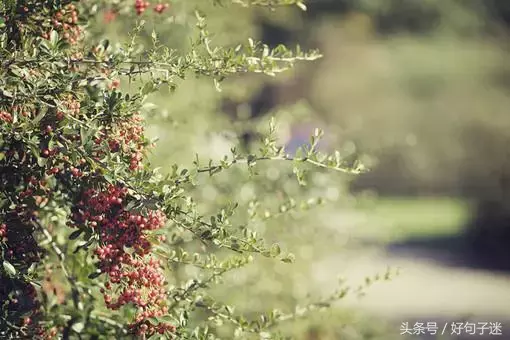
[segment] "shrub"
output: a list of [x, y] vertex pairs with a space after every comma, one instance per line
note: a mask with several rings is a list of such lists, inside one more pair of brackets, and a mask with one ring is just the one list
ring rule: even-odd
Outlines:
[[[152, 44], [139, 49], [138, 40], [144, 21], [138, 21], [128, 43], [115, 45], [106, 40], [98, 41], [92, 25], [98, 13], [113, 21], [118, 16], [151, 18], [168, 12], [170, 6], [139, 1], [9, 0], [1, 4], [0, 52], [2, 63], [0, 82], [0, 279], [0, 337], [10, 339], [149, 337], [188, 339], [216, 339], [221, 322], [229, 323], [232, 337], [263, 334], [276, 323], [327, 305], [324, 301], [301, 309], [299, 313], [284, 314], [274, 311], [252, 320], [235, 314], [232, 308], [213, 300], [207, 293], [210, 286], [228, 272], [242, 267], [253, 260], [253, 253], [291, 263], [293, 256], [282, 252], [278, 244], [269, 245], [245, 224], [238, 228], [232, 223], [238, 204], [234, 202], [220, 208], [208, 218], [203, 216], [191, 193], [203, 176], [211, 176], [243, 163], [252, 171], [258, 161], [290, 161], [300, 182], [304, 183], [304, 165], [356, 174], [361, 168], [346, 165], [339, 154], [326, 155], [315, 150], [322, 131], [317, 130], [309, 145], [293, 157], [277, 144], [274, 122], [270, 124], [269, 133], [263, 139], [258, 153], [245, 155], [232, 148], [232, 154], [217, 162], [210, 161], [204, 166], [198, 158], [190, 169], [177, 164], [165, 176], [152, 168], [146, 157], [154, 143], [145, 136], [143, 106], [148, 96], [165, 86], [175, 90], [178, 79], [192, 73], [213, 78], [217, 87], [227, 76], [249, 72], [273, 74], [286, 70], [299, 60], [313, 60], [319, 57], [317, 52], [290, 51], [282, 45], [273, 49], [253, 41], [233, 47], [213, 47], [203, 13], [196, 11], [197, 39], [185, 50], [173, 50], [160, 44], [156, 31], [151, 34]], [[175, 287], [170, 284], [172, 263], [191, 264], [200, 268], [206, 278]], [[265, 1], [232, 1], [246, 5], [304, 5], [299, 1], [269, 0]], [[185, 249], [193, 244], [202, 245], [192, 257]], [[137, 87], [122, 93], [120, 85], [128, 81]], [[218, 258], [217, 249], [228, 249], [232, 254]], [[198, 318], [197, 310], [207, 311], [207, 318]], [[342, 290], [330, 299], [342, 297], [347, 291]]]

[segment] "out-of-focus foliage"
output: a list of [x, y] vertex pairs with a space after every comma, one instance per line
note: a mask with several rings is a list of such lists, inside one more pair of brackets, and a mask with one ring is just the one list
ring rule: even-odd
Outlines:
[[[508, 43], [509, 6], [505, 1], [431, 1], [342, 1], [338, 2], [318, 1], [309, 6], [311, 12], [320, 17], [314, 36], [315, 41], [322, 41], [321, 48], [326, 56], [313, 78], [310, 102], [329, 124], [341, 126], [343, 138], [354, 141], [358, 151], [372, 156], [371, 164], [374, 170], [356, 180], [352, 187], [356, 190], [373, 189], [382, 194], [397, 195], [425, 195], [429, 194], [458, 196], [476, 201], [475, 219], [468, 225], [475, 228], [472, 239], [476, 248], [493, 255], [500, 263], [508, 262], [508, 246], [510, 228], [507, 221], [509, 212], [507, 194], [510, 190], [509, 183], [508, 147], [510, 135], [508, 114], [510, 83]], [[342, 20], [326, 11], [329, 6], [336, 6]]]

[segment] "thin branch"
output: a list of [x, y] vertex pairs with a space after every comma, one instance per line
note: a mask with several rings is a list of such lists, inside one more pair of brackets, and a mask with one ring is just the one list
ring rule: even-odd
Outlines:
[[[311, 159], [306, 157], [302, 158], [297, 158], [287, 155], [283, 156], [276, 156], [270, 157], [268, 156], [256, 157], [250, 160], [246, 159], [235, 159], [226, 165], [230, 166], [237, 163], [244, 164], [252, 163], [257, 161], [274, 160], [305, 162], [312, 164], [319, 167], [337, 171], [344, 173], [351, 174], [358, 174], [361, 172], [358, 170], [338, 167], [328, 166], [328, 165]], [[212, 166], [198, 169], [197, 172], [201, 173], [206, 172], [215, 172], [222, 169], [225, 166], [219, 165]]]
[[176, 296], [174, 296], [175, 301], [169, 306], [169, 310], [172, 310], [193, 291], [203, 287], [211, 282], [216, 278], [222, 275], [228, 271], [228, 269], [223, 269], [219, 271], [212, 274], [209, 278], [204, 281], [193, 280], [193, 283], [180, 294]]

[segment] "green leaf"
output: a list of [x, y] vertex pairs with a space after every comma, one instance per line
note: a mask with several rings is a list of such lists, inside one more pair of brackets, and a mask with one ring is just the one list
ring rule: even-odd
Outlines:
[[83, 330], [85, 326], [83, 322], [79, 322], [77, 323], [76, 323], [72, 326], [72, 330], [76, 332], [77, 333], [81, 333]]
[[14, 277], [15, 276], [17, 272], [14, 266], [9, 262], [5, 260], [3, 262], [3, 268], [4, 270], [10, 277]]
[[12, 92], [11, 92], [7, 90], [3, 89], [2, 92], [5, 97], [7, 97], [12, 98], [13, 96]]
[[306, 6], [303, 2], [300, 1], [295, 4], [303, 11], [307, 11], [307, 7]]
[[73, 240], [77, 238], [82, 234], [83, 230], [84, 229], [81, 229], [77, 230], [71, 233], [69, 237], [70, 240]]
[[46, 163], [47, 165], [47, 160], [46, 158], [38, 157], [37, 160], [37, 164], [41, 167], [45, 167]]
[[83, 126], [80, 126], [80, 136], [82, 145], [85, 146], [87, 143], [87, 136], [88, 134], [86, 130]]
[[112, 184], [114, 183], [114, 181], [113, 177], [109, 174], [104, 174], [103, 176], [106, 181]]
[[295, 260], [295, 256], [292, 254], [288, 254], [286, 257], [281, 259], [282, 262], [287, 263], [293, 263]]
[[96, 272], [89, 274], [88, 277], [90, 279], [94, 279], [98, 277], [102, 274], [100, 271], [96, 271]]
[[156, 317], [151, 317], [147, 319], [150, 323], [154, 325], [158, 325], [160, 322], [158, 318]]
[[168, 315], [164, 315], [159, 317], [158, 318], [158, 319], [160, 322], [169, 323], [176, 321], [170, 316]]
[[37, 264], [36, 263], [32, 263], [28, 269], [27, 272], [29, 274], [35, 273], [34, 272], [37, 267]]
[[56, 46], [59, 40], [59, 36], [57, 31], [56, 30], [52, 30], [50, 34], [50, 41], [53, 46]]
[[280, 255], [281, 251], [280, 246], [276, 243], [272, 245], [270, 250], [271, 254], [271, 256], [275, 257], [279, 255]]
[[39, 114], [32, 120], [32, 124], [34, 124], [34, 125], [40, 122], [41, 120], [45, 115], [47, 111], [47, 108], [45, 107], [41, 107]]

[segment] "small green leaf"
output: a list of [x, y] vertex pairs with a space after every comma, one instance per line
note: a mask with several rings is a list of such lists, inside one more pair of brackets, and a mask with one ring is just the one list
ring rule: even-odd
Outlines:
[[158, 325], [160, 322], [158, 318], [156, 317], [151, 317], [149, 318], [148, 319], [148, 320], [151, 324], [156, 325]]
[[27, 272], [28, 274], [32, 274], [35, 270], [37, 266], [37, 264], [36, 263], [32, 263], [28, 269]]
[[70, 240], [73, 240], [77, 238], [82, 234], [83, 230], [84, 229], [81, 229], [77, 230], [71, 233], [69, 237]]
[[161, 322], [170, 323], [176, 321], [173, 318], [168, 315], [165, 315], [158, 317], [159, 322]]
[[101, 274], [101, 272], [100, 271], [96, 271], [96, 272], [89, 274], [88, 277], [90, 279], [94, 279], [100, 276]]
[[72, 327], [72, 330], [76, 332], [77, 333], [81, 333], [83, 331], [84, 327], [85, 326], [83, 322], [77, 322], [79, 323], [75, 323]]
[[59, 40], [59, 36], [57, 31], [56, 30], [52, 30], [50, 34], [50, 41], [53, 46], [55, 46], [58, 42]]
[[41, 120], [45, 115], [47, 111], [47, 109], [46, 107], [42, 107], [40, 110], [39, 114], [32, 120], [32, 124], [36, 125], [36, 124], [40, 122]]
[[110, 183], [114, 183], [114, 181], [113, 177], [109, 174], [104, 174], [103, 176], [106, 181]]
[[45, 166], [47, 163], [47, 159], [40, 157], [37, 158], [37, 163], [39, 166], [40, 167], [45, 167]]
[[12, 98], [13, 96], [12, 92], [11, 92], [7, 90], [3, 89], [2, 92], [5, 97], [7, 97]]
[[271, 256], [271, 252], [269, 251], [263, 251], [262, 250], [261, 255], [265, 257], [269, 257]]
[[88, 137], [90, 136], [90, 130], [88, 133], [87, 131], [82, 125], [80, 128], [80, 134], [82, 145], [86, 145], [88, 141]]
[[4, 270], [10, 277], [14, 277], [15, 276], [17, 272], [14, 266], [9, 262], [5, 260], [3, 262], [3, 268]]
[[287, 263], [293, 263], [295, 260], [295, 256], [292, 254], [288, 254], [286, 257], [281, 259], [282, 262]]
[[280, 246], [276, 243], [272, 245], [270, 250], [271, 254], [271, 256], [275, 257], [279, 255], [280, 255], [281, 251]]
[[306, 11], [307, 9], [306, 5], [302, 2], [300, 1], [295, 4], [303, 11]]

